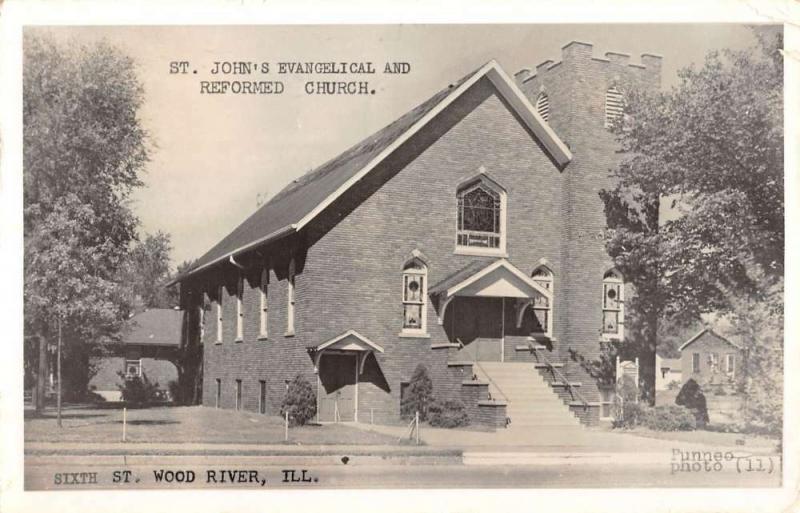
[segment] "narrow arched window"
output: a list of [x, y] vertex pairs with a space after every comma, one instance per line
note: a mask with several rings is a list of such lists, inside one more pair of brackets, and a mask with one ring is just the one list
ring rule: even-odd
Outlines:
[[294, 336], [295, 332], [295, 278], [296, 270], [294, 257], [289, 261], [289, 266], [287, 280], [287, 305], [287, 309], [286, 329], [285, 336]]
[[606, 91], [605, 100], [605, 127], [608, 128], [612, 127], [618, 120], [622, 118], [624, 107], [624, 98], [623, 94], [616, 86], [612, 86]]
[[403, 270], [403, 293], [402, 297], [403, 309], [403, 322], [402, 333], [407, 334], [422, 334], [426, 333], [426, 316], [427, 280], [427, 267], [419, 258], [414, 258], [406, 263]]
[[617, 270], [613, 269], [608, 271], [604, 274], [603, 281], [602, 318], [602, 332], [603, 338], [622, 338], [624, 325], [624, 284], [622, 276]]
[[224, 287], [220, 286], [217, 291], [216, 306], [216, 343], [222, 343], [223, 333], [223, 299]]
[[535, 107], [537, 112], [544, 121], [547, 122], [549, 121], [550, 107], [549, 98], [546, 93], [542, 92], [537, 98]]
[[259, 332], [260, 338], [267, 338], [269, 333], [268, 324], [268, 294], [269, 272], [269, 268], [265, 267], [262, 271], [260, 281], [260, 325]]
[[[546, 297], [539, 296], [533, 299], [534, 329], [534, 333], [545, 334], [543, 335], [552, 336], [552, 301]], [[553, 292], [553, 274], [546, 266], [540, 266], [534, 270], [531, 276], [534, 281], [552, 294]]]
[[240, 275], [237, 283], [236, 304], [236, 336], [235, 341], [240, 342], [243, 340], [244, 320], [243, 295], [244, 291], [244, 278]]
[[500, 253], [505, 251], [505, 215], [506, 193], [497, 183], [483, 175], [457, 188], [457, 231], [456, 244], [457, 248], [472, 248], [482, 253]]

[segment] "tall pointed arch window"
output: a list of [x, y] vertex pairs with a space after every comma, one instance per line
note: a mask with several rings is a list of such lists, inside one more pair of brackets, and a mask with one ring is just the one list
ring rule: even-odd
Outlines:
[[259, 334], [259, 338], [268, 338], [269, 334], [268, 323], [268, 295], [269, 273], [269, 268], [265, 266], [262, 270], [260, 281], [259, 295], [260, 311]]
[[[533, 299], [532, 309], [534, 317], [534, 334], [541, 334], [552, 337], [552, 302], [548, 297], [540, 296]], [[534, 270], [531, 276], [534, 281], [543, 288], [547, 290], [552, 294], [553, 292], [553, 273], [545, 266], [540, 266]]]
[[294, 257], [289, 261], [288, 278], [287, 276], [286, 300], [287, 298], [286, 313], [287, 317], [286, 322], [286, 329], [285, 336], [294, 336], [295, 332], [295, 278], [296, 270]]
[[223, 335], [223, 299], [224, 287], [220, 286], [217, 291], [217, 295], [215, 308], [216, 312], [216, 338], [215, 343], [222, 343]]
[[549, 121], [550, 107], [549, 97], [546, 93], [542, 92], [537, 98], [535, 107], [537, 112], [544, 121], [547, 122]]
[[418, 258], [413, 258], [405, 264], [403, 271], [403, 291], [402, 295], [403, 311], [403, 324], [401, 334], [410, 335], [426, 334], [427, 327], [426, 322], [427, 314], [426, 310], [427, 298], [427, 267], [423, 261]]
[[605, 127], [610, 128], [622, 118], [625, 104], [623, 92], [615, 86], [611, 86], [606, 92], [605, 99]]
[[604, 339], [621, 339], [624, 334], [624, 283], [622, 275], [615, 269], [611, 269], [604, 274], [603, 281], [602, 320], [602, 335]]
[[235, 341], [239, 342], [243, 341], [244, 329], [244, 308], [243, 304], [244, 284], [244, 277], [240, 275], [237, 283], [236, 302], [236, 336]]
[[498, 184], [483, 172], [476, 178], [468, 181], [460, 186], [457, 190], [457, 221], [456, 252], [463, 254], [477, 254], [500, 255], [505, 253], [506, 245], [506, 191]]

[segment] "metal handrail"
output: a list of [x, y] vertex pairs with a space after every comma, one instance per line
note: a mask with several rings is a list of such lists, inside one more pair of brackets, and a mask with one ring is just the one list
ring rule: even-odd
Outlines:
[[557, 378], [567, 387], [571, 394], [575, 396], [583, 403], [584, 407], [588, 407], [589, 405], [588, 401], [581, 395], [569, 381], [567, 377], [560, 371], [553, 364], [545, 355], [538, 352], [536, 347], [531, 345], [531, 348], [536, 355], [544, 359], [544, 362]]
[[[480, 364], [478, 361], [476, 356], [473, 356], [473, 364], [477, 366], [488, 380], [495, 388], [500, 394], [506, 402], [509, 402], [507, 395], [501, 389], [494, 381]], [[465, 344], [458, 338], [456, 338], [456, 342], [459, 344], [460, 348], [464, 348]]]

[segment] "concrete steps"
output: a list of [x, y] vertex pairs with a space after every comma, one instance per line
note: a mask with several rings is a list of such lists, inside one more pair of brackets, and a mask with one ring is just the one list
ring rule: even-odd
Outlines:
[[570, 432], [580, 431], [582, 428], [579, 421], [537, 371], [534, 363], [520, 362], [479, 362], [473, 368], [480, 380], [489, 383], [489, 392], [493, 398], [507, 401], [506, 412], [511, 421], [508, 429], [518, 431], [550, 431], [556, 429], [564, 429], [564, 435], [569, 436]]

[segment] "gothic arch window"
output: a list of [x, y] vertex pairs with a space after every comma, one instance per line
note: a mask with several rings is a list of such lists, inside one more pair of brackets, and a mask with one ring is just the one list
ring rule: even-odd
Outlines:
[[622, 118], [625, 103], [622, 91], [615, 86], [611, 86], [606, 92], [605, 99], [605, 127], [608, 128], [612, 127], [618, 120]]
[[216, 316], [216, 343], [222, 343], [223, 335], [223, 299], [224, 287], [219, 285], [217, 292], [217, 296], [215, 304]]
[[244, 307], [243, 303], [244, 285], [244, 277], [240, 275], [237, 282], [236, 303], [236, 336], [235, 340], [240, 343], [243, 339], [244, 331]]
[[269, 267], [265, 266], [262, 270], [260, 279], [259, 296], [260, 317], [259, 321], [259, 334], [260, 338], [267, 338], [269, 334], [268, 323], [268, 308], [269, 310], [268, 299], [269, 273]]
[[549, 98], [546, 93], [542, 92], [537, 98], [535, 107], [537, 112], [544, 121], [547, 122], [549, 121], [550, 107]]
[[[543, 334], [547, 336], [552, 336], [552, 314], [553, 306], [551, 300], [543, 296], [539, 296], [533, 300], [532, 308], [534, 319], [534, 328], [533, 332], [536, 334]], [[552, 294], [553, 292], [553, 272], [547, 267], [543, 265], [536, 268], [533, 272], [531, 276], [534, 281]]]
[[427, 267], [421, 259], [413, 258], [404, 264], [403, 273], [403, 290], [402, 294], [403, 314], [403, 322], [401, 334], [412, 335], [427, 334], [427, 325], [426, 321], [427, 315]]
[[624, 332], [624, 281], [622, 275], [615, 269], [611, 269], [604, 274], [603, 281], [602, 316], [602, 335], [604, 339], [622, 339]]
[[506, 192], [502, 187], [483, 173], [476, 178], [468, 181], [460, 186], [457, 190], [457, 222], [456, 251], [463, 254], [485, 254], [496, 255], [505, 253], [506, 241], [505, 227], [506, 203]]

